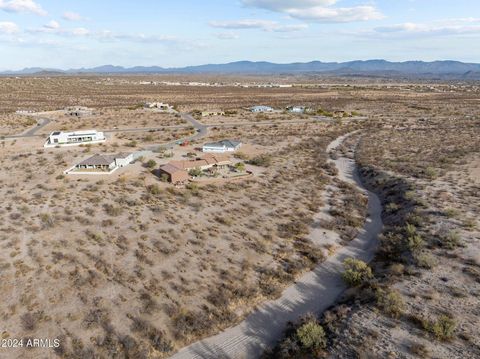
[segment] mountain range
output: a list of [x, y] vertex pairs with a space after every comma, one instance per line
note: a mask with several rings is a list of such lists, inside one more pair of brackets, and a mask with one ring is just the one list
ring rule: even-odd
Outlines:
[[49, 68], [32, 67], [17, 71], [8, 71], [0, 72], [0, 75], [23, 75], [46, 74], [68, 75], [79, 74], [245, 74], [256, 75], [289, 74], [321, 74], [333, 76], [363, 76], [396, 77], [450, 78], [465, 79], [480, 79], [480, 64], [455, 61], [439, 61], [429, 62], [419, 61], [391, 62], [384, 60], [368, 60], [364, 61], [336, 62], [327, 62], [315, 61], [304, 63], [294, 63], [282, 64], [267, 62], [240, 61], [223, 64], [211, 64], [173, 68], [165, 68], [157, 66], [145, 66], [127, 67], [108, 65], [96, 67], [64, 70]]

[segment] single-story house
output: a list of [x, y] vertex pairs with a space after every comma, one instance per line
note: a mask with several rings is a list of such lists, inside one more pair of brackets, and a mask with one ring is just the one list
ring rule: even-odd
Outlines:
[[208, 168], [215, 167], [224, 167], [232, 164], [232, 163], [229, 156], [227, 155], [209, 153], [203, 156], [202, 159], [207, 162], [210, 167]]
[[233, 164], [227, 155], [217, 154], [207, 154], [203, 156], [192, 160], [177, 160], [171, 161], [167, 164], [160, 166], [160, 173], [168, 176], [170, 182], [177, 183], [186, 181], [189, 177], [188, 172], [193, 169], [205, 170], [215, 168], [220, 168]]
[[77, 107], [69, 107], [65, 108], [65, 114], [70, 115], [68, 116], [80, 117], [89, 116], [93, 115], [93, 109], [91, 109], [87, 107], [79, 106], [75, 106]]
[[238, 141], [228, 140], [221, 140], [221, 141], [203, 144], [202, 151], [205, 152], [222, 153], [227, 152], [233, 152], [237, 150], [241, 147], [242, 143]]
[[272, 112], [275, 110], [271, 107], [267, 106], [255, 106], [250, 109], [252, 111], [250, 112], [259, 113]]
[[207, 154], [203, 156], [195, 159], [189, 160], [183, 160], [171, 161], [170, 164], [178, 168], [183, 169], [188, 171], [192, 169], [198, 169], [203, 170], [211, 168], [215, 166], [225, 166], [231, 164], [230, 158], [226, 155], [218, 154]]
[[95, 130], [83, 130], [85, 131], [65, 132], [59, 132], [61, 131], [52, 132], [43, 147], [69, 146], [75, 146], [75, 145], [99, 143], [105, 142], [106, 139], [103, 132], [98, 132]]
[[172, 111], [174, 107], [166, 103], [160, 102], [153, 102], [151, 103], [146, 103], [145, 106], [147, 108], [154, 109], [158, 109], [162, 111]]
[[91, 169], [95, 170], [106, 171], [110, 172], [112, 170], [120, 167], [124, 167], [133, 162], [133, 153], [118, 153], [120, 154], [109, 155], [101, 154], [97, 154], [77, 164], [75, 167], [78, 170], [86, 169], [91, 170]]
[[305, 106], [290, 106], [286, 108], [287, 111], [291, 113], [305, 113], [307, 109]]
[[178, 168], [173, 165], [169, 163], [160, 167], [160, 174], [162, 175], [166, 175], [168, 179], [168, 181], [174, 184], [182, 183], [188, 181], [189, 177], [189, 175], [187, 171], [183, 169]]

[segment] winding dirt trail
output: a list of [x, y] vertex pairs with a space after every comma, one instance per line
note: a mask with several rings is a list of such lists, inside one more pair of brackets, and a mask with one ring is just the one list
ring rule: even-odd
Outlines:
[[[217, 335], [210, 337], [187, 346], [171, 357], [173, 359], [190, 359], [194, 358], [217, 359], [230, 358], [235, 359], [258, 358], [266, 348], [275, 344], [281, 337], [289, 321], [295, 321], [300, 317], [310, 312], [318, 313], [324, 311], [333, 304], [346, 288], [342, 279], [343, 261], [350, 256], [368, 262], [372, 260], [377, 247], [377, 238], [383, 227], [381, 216], [381, 203], [377, 196], [364, 188], [358, 176], [355, 162], [345, 157], [341, 157], [334, 161], [339, 171], [339, 178], [354, 184], [368, 195], [368, 217], [364, 227], [356, 238], [346, 246], [339, 249], [314, 270], [305, 274], [293, 285], [285, 289], [280, 298], [263, 304], [238, 325], [227, 329]], [[339, 146], [351, 133], [344, 136], [339, 137], [328, 146], [327, 152]]]

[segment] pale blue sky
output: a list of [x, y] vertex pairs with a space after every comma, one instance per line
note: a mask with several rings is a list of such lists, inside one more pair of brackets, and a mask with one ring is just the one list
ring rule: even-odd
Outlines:
[[134, 1], [120, 0], [0, 0], [0, 70], [37, 66], [53, 68], [66, 68], [89, 67], [107, 64], [128, 66], [143, 65], [157, 65], [166, 67], [228, 62], [242, 60], [285, 62], [320, 60], [325, 61], [342, 61], [379, 58], [396, 61], [449, 59], [480, 63], [480, 2], [476, 0], [218, 0], [182, 0], [170, 1], [138, 0]]

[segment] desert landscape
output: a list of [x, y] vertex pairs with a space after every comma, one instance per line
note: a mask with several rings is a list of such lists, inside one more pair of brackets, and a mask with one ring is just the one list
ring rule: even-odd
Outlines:
[[[182, 348], [242, 322], [263, 303], [282, 297], [282, 292], [318, 266], [350, 246], [371, 216], [363, 190], [345, 178], [337, 158], [353, 161], [366, 188], [381, 199], [383, 227], [374, 258], [359, 281], [345, 282], [350, 287], [322, 313], [302, 314], [284, 329], [287, 336], [262, 354], [268, 358], [322, 357], [478, 357], [479, 260], [478, 245], [480, 124], [478, 117], [479, 87], [465, 83], [410, 82], [298, 77], [289, 88], [244, 88], [233, 84], [252, 79], [237, 77], [216, 78], [222, 87], [140, 85], [136, 82], [178, 81], [173, 76], [103, 78], [99, 76], [0, 78], [1, 180], [1, 293], [7, 293], [0, 306], [4, 338], [57, 337], [61, 344], [47, 352], [18, 349], [8, 352], [16, 357], [107, 358], [167, 358]], [[240, 140], [243, 146], [230, 155], [227, 170], [189, 170], [189, 181], [172, 185], [159, 171], [162, 165], [202, 159], [203, 144], [226, 139]], [[96, 154], [138, 153], [130, 164], [110, 174], [65, 174], [65, 170]], [[51, 131], [104, 130], [107, 141], [99, 144], [46, 148], [42, 147]], [[148, 101], [161, 101], [175, 106], [175, 113], [159, 113], [143, 107]], [[82, 106], [94, 109], [85, 117], [67, 115], [65, 107]], [[305, 344], [299, 334], [308, 328], [317, 334], [315, 343]], [[299, 115], [287, 112], [288, 105], [306, 106], [313, 111]], [[276, 112], [254, 114], [247, 109], [257, 105], [271, 106]], [[330, 144], [346, 135], [334, 150]], [[202, 116], [206, 111], [222, 111], [218, 114]], [[351, 271], [360, 270], [355, 262]]]

